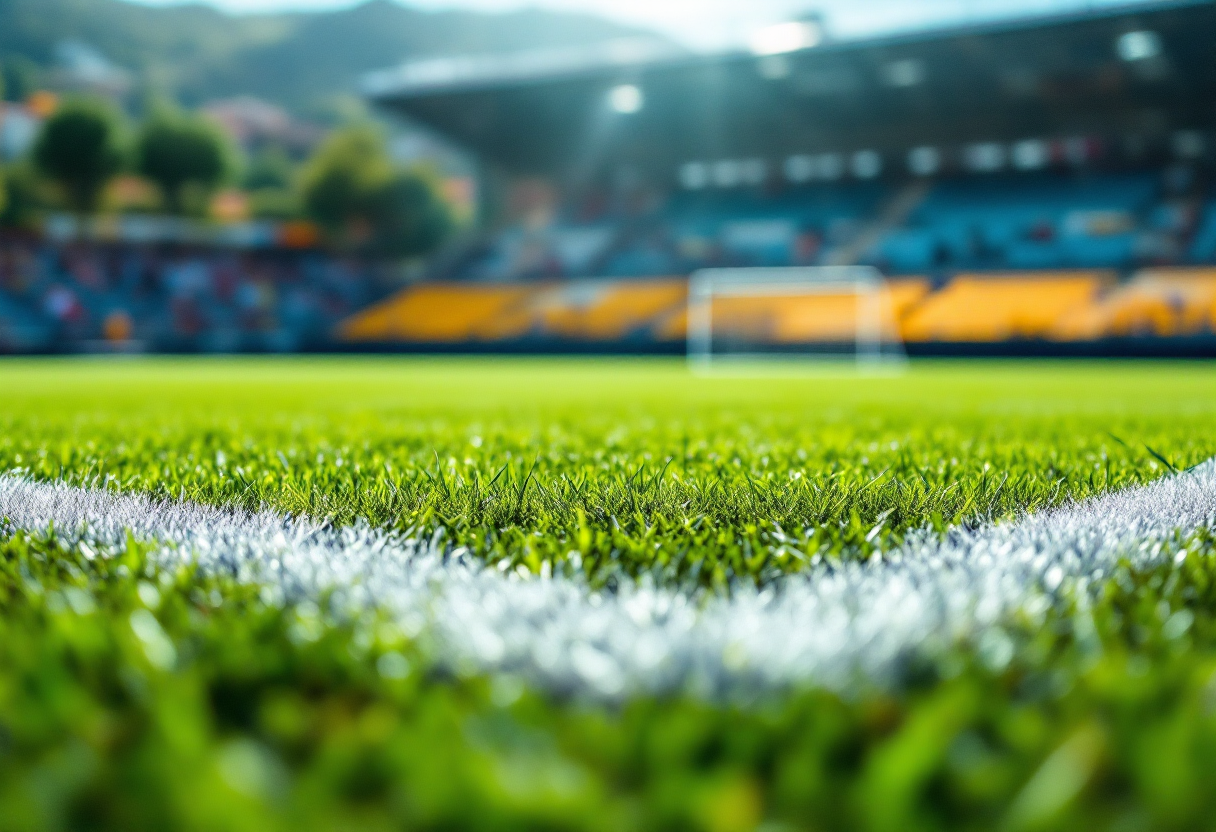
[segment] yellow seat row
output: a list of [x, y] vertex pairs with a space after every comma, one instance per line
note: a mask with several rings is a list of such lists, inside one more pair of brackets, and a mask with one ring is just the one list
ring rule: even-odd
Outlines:
[[349, 319], [339, 327], [339, 338], [355, 342], [384, 342], [457, 343], [494, 338], [496, 324], [534, 290], [524, 286], [482, 286], [451, 284], [427, 284], [408, 289], [384, 302]]
[[1172, 337], [1195, 335], [1205, 332], [1216, 332], [1216, 269], [1154, 269], [1141, 272], [1130, 282], [1113, 290], [1093, 304], [1073, 310], [1058, 321], [1050, 336], [1056, 339], [1078, 341], [1109, 337], [1153, 336]]
[[[890, 281], [882, 294], [881, 321], [888, 337], [898, 331], [904, 340], [914, 342], [996, 342], [1021, 339], [1085, 340], [1135, 335], [1180, 336], [1216, 331], [1216, 269], [1160, 269], [1143, 271], [1127, 284], [1117, 285], [1113, 273], [1099, 271], [958, 276], [943, 288], [932, 292], [927, 280], [915, 278]], [[343, 323], [339, 337], [354, 342], [462, 343], [540, 337], [607, 342], [636, 336], [663, 342], [684, 339], [687, 327], [687, 281], [677, 278], [644, 281], [587, 280], [521, 285], [425, 284], [412, 287]], [[721, 337], [789, 343], [844, 341], [855, 339], [862, 297], [852, 292], [826, 294], [716, 298], [713, 309], [714, 332]]]
[[[868, 316], [879, 323], [883, 337], [894, 338], [906, 313], [930, 291], [928, 280], [913, 278], [889, 282], [879, 296], [879, 308], [872, 311], [862, 307], [869, 299], [855, 292], [841, 291], [811, 294], [769, 295], [740, 297], [730, 296], [714, 298], [712, 312], [713, 330], [716, 337], [746, 341], [761, 341], [782, 344], [847, 342], [855, 339], [859, 321]], [[666, 340], [684, 339], [687, 329], [687, 314], [681, 313], [659, 329]]]
[[642, 282], [596, 281], [519, 285], [427, 284], [409, 288], [394, 297], [342, 323], [338, 337], [351, 342], [383, 342], [452, 343], [517, 339], [531, 335], [603, 341], [620, 339], [638, 333], [656, 338], [655, 324], [686, 306], [687, 284], [682, 278]]
[[903, 319], [902, 329], [904, 340], [911, 342], [997, 342], [1020, 339], [1038, 339], [1046, 337], [1062, 317], [1093, 303], [1101, 290], [1113, 282], [1114, 275], [1102, 272], [989, 275], [960, 275], [945, 287], [929, 296]]

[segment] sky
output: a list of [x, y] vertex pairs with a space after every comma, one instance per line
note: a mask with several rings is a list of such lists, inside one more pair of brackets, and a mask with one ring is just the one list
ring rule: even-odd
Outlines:
[[[833, 35], [848, 37], [893, 30], [944, 24], [972, 18], [989, 18], [1115, 5], [1129, 0], [410, 0], [407, 5], [430, 9], [459, 8], [499, 11], [531, 6], [592, 13], [637, 26], [658, 30], [694, 48], [713, 49], [743, 43], [755, 29], [791, 18], [810, 8], [824, 12]], [[355, 5], [358, 0], [201, 0], [209, 4], [236, 13], [281, 10], [320, 10]], [[184, 0], [134, 0], [150, 5], [171, 5]]]

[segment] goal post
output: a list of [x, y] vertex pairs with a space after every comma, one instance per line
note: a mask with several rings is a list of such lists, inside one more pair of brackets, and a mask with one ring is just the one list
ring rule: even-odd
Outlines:
[[827, 266], [821, 267], [710, 269], [695, 272], [690, 280], [687, 321], [687, 352], [690, 365], [697, 370], [710, 370], [718, 361], [757, 362], [775, 360], [852, 362], [861, 370], [894, 368], [907, 361], [898, 325], [897, 300], [888, 281], [876, 268], [860, 266]]

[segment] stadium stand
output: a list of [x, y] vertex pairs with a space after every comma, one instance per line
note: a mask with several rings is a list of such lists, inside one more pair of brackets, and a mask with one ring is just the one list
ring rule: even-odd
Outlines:
[[587, 277], [660, 277], [712, 266], [772, 266], [818, 264], [829, 247], [842, 243], [879, 208], [888, 190], [877, 183], [851, 183], [838, 185], [788, 189], [776, 194], [748, 189], [695, 193], [678, 193], [645, 212], [612, 211], [593, 222], [581, 224], [563, 219], [547, 227], [514, 227], [482, 243], [475, 255], [464, 259], [447, 277], [458, 280], [493, 281]]
[[903, 321], [903, 338], [910, 342], [967, 342], [978, 343], [1046, 337], [1063, 315], [1090, 304], [1101, 289], [1113, 280], [1113, 275], [1099, 272], [996, 275], [961, 275], [913, 309]]
[[[1098, 4], [1078, 12], [873, 39], [842, 39], [773, 56], [745, 53], [641, 57], [627, 67], [589, 57], [575, 67], [542, 61], [453, 63], [453, 76], [440, 78], [408, 63], [367, 77], [369, 98], [447, 135], [520, 186], [543, 187], [551, 201], [517, 217], [518, 227], [498, 230], [436, 277], [455, 282], [531, 285], [536, 290], [501, 316], [500, 327], [524, 340], [678, 342], [686, 330], [677, 287], [660, 289], [649, 306], [637, 285], [714, 267], [874, 266], [898, 283], [900, 325], [913, 351], [994, 354], [1004, 342], [1015, 353], [1069, 352], [1066, 341], [1129, 338], [1209, 340], [1192, 354], [1216, 352], [1201, 277], [1165, 277], [1168, 269], [1216, 264], [1216, 203], [1211, 186], [1216, 136], [1211, 106], [1216, 83], [1209, 43], [1216, 7], [1195, 0], [1148, 4]], [[786, 342], [846, 336], [855, 312], [849, 297], [730, 299], [716, 302], [715, 327]], [[630, 108], [616, 109], [612, 95], [624, 83], [635, 93]], [[1152, 54], [1126, 48], [1132, 42], [1150, 45]]]
[[610, 225], [555, 224], [543, 227], [519, 227], [494, 236], [484, 241], [454, 269], [450, 277], [462, 280], [491, 281], [522, 280], [561, 276], [583, 276], [591, 272], [615, 239], [616, 229]]
[[1202, 263], [1216, 261], [1216, 200], [1207, 204], [1201, 224], [1194, 238], [1189, 255], [1191, 262]]
[[[712, 312], [716, 336], [744, 342], [760, 340], [778, 345], [851, 342], [856, 339], [859, 314], [859, 295], [849, 292], [827, 292], [822, 294], [785, 296], [769, 295], [749, 297], [719, 297], [714, 300]], [[920, 278], [901, 278], [886, 284], [880, 316], [886, 337], [896, 336], [899, 323], [930, 291], [930, 281]], [[660, 323], [657, 329], [665, 339], [680, 340], [686, 336], [687, 312]]]
[[[606, 212], [581, 224], [569, 218], [546, 228], [510, 229], [496, 236], [493, 251], [514, 253], [489, 271], [490, 256], [467, 262], [458, 279], [426, 280], [376, 304], [393, 286], [380, 270], [355, 261], [308, 251], [207, 246], [53, 242], [20, 238], [0, 242], [0, 351], [136, 348], [177, 351], [287, 350], [349, 345], [498, 343], [509, 342], [671, 344], [685, 338], [686, 274], [703, 267], [824, 264], [884, 215], [898, 188], [874, 182], [849, 182], [771, 189], [750, 188], [676, 193], [636, 214]], [[1177, 267], [1216, 261], [1216, 203], [1170, 197], [1165, 170], [1121, 174], [1061, 172], [944, 178], [921, 189], [902, 226], [889, 230], [874, 248], [889, 274], [909, 274], [893, 283], [894, 306], [906, 341], [987, 343], [1038, 338], [1061, 342], [1127, 337], [1191, 337], [1210, 334], [1210, 271], [1177, 271]], [[852, 297], [721, 300], [715, 319], [722, 332], [759, 333], [779, 343], [845, 338], [855, 316]], [[1170, 234], [1171, 245], [1144, 246]]]
[[1050, 330], [1050, 337], [1061, 340], [1074, 341], [1137, 336], [1184, 337], [1216, 332], [1216, 269], [1181, 269], [1150, 269], [1137, 274], [1130, 282], [1117, 287], [1092, 304], [1080, 306], [1064, 314]]
[[[936, 291], [927, 278], [895, 278], [887, 284], [887, 320], [910, 343], [991, 343], [1033, 340], [1078, 341], [1136, 337], [1172, 338], [1216, 335], [1216, 268], [1177, 267], [1144, 269], [1126, 283], [1117, 283], [1113, 271], [961, 274]], [[660, 280], [583, 280], [504, 285], [434, 284], [416, 286], [350, 319], [341, 327], [341, 336], [352, 343], [426, 343], [496, 342], [525, 339], [603, 343], [663, 343], [685, 339], [687, 283], [684, 279], [669, 278]], [[805, 296], [724, 297], [714, 300], [715, 333], [728, 339], [789, 344], [850, 341], [856, 336], [857, 296], [850, 293], [828, 293]]]
[[936, 186], [905, 228], [895, 231], [880, 243], [875, 260], [895, 272], [921, 272], [933, 269], [999, 269], [1119, 268], [1129, 265], [1136, 255], [1137, 230], [1158, 196], [1158, 176], [1150, 173], [1077, 177], [1051, 174], [953, 180]]
[[[410, 288], [386, 302], [349, 320], [342, 328], [342, 336], [354, 342], [452, 343], [467, 340], [506, 340], [523, 337], [594, 342], [615, 342], [636, 338], [651, 342], [674, 341], [685, 338], [687, 283], [682, 278], [655, 281], [605, 280], [499, 286], [456, 284], [433, 284]], [[724, 332], [741, 337], [753, 335], [787, 343], [853, 340], [858, 312], [855, 294], [825, 294], [808, 297], [767, 297], [718, 299], [714, 317]], [[895, 325], [929, 290], [928, 280], [905, 279], [893, 282], [887, 292], [888, 319]]]
[[[127, 244], [73, 244], [76, 234], [46, 226], [47, 240], [0, 241], [0, 350], [23, 351], [138, 345], [151, 350], [390, 349], [408, 345], [505, 350], [510, 342], [552, 350], [599, 345], [672, 351], [685, 338], [687, 278], [700, 268], [874, 265], [891, 279], [892, 312], [906, 341], [927, 353], [1001, 352], [1067, 352], [1074, 343], [1143, 339], [1187, 341], [1192, 355], [1216, 354], [1211, 285], [1216, 263], [1216, 65], [1209, 57], [1216, 5], [1198, 0], [1168, 0], [1146, 5], [1095, 4], [1081, 12], [873, 39], [838, 40], [781, 54], [581, 54], [574, 64], [526, 54], [516, 60], [453, 60], [441, 78], [430, 64], [390, 68], [364, 79], [367, 98], [455, 141], [485, 173], [481, 228], [424, 267], [377, 266], [293, 247], [251, 226], [234, 240], [214, 226], [205, 241], [179, 221], [132, 216], [117, 218]], [[856, 298], [825, 296], [719, 300], [714, 321], [721, 331], [787, 343], [851, 338]], [[1153, 55], [1120, 51], [1129, 33], [1152, 45]], [[612, 95], [625, 83], [636, 93], [634, 107], [615, 108]]]
[[539, 330], [552, 336], [596, 341], [623, 340], [640, 333], [653, 339], [656, 322], [684, 307], [688, 295], [685, 280], [668, 278], [641, 283], [620, 281], [579, 281], [542, 292], [533, 302]]
[[654, 341], [658, 323], [685, 307], [687, 284], [682, 278], [652, 281], [583, 280], [560, 283], [497, 285], [457, 284], [430, 284], [409, 288], [382, 304], [351, 319], [340, 327], [342, 337], [355, 342], [455, 343], [471, 340], [505, 340], [528, 337], [597, 341], [615, 341], [637, 336]]
[[780, 266], [818, 264], [828, 247], [842, 242], [876, 211], [887, 195], [887, 188], [874, 182], [785, 189], [778, 194], [748, 193], [682, 194], [674, 198], [667, 222], [685, 270], [711, 266]]
[[523, 333], [507, 320], [516, 307], [535, 291], [535, 287], [524, 285], [475, 285], [429, 284], [408, 289], [378, 306], [366, 311], [343, 323], [339, 329], [339, 336], [354, 342], [383, 342], [395, 340], [426, 343], [447, 343], [508, 337]]
[[[547, 228], [513, 228], [498, 235], [447, 275], [450, 279], [496, 281], [590, 277], [646, 277], [689, 273], [699, 268], [810, 265], [827, 264], [875, 225], [897, 190], [877, 183], [858, 182], [767, 190], [749, 189], [675, 194], [642, 216], [608, 215], [587, 226], [561, 222]], [[1147, 244], [1155, 235], [1177, 234], [1174, 206], [1166, 201], [1159, 170], [1126, 174], [1057, 172], [945, 179], [917, 192], [919, 202], [902, 222], [886, 231], [858, 259], [892, 274], [950, 274], [955, 272], [1127, 268], [1162, 254]], [[1216, 259], [1216, 207], [1191, 244], [1191, 260], [1202, 262]]]
[[17, 352], [138, 349], [164, 351], [288, 351], [321, 347], [330, 343], [332, 329], [341, 319], [385, 295], [379, 287], [386, 277], [367, 264], [317, 253], [279, 250], [243, 251], [210, 247], [80, 243], [65, 244], [26, 238], [0, 239], [0, 351]]

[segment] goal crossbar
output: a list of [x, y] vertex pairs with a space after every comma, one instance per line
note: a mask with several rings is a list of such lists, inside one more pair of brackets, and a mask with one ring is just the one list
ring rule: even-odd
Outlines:
[[[690, 279], [687, 324], [687, 352], [690, 363], [701, 369], [707, 368], [715, 358], [714, 341], [714, 300], [724, 298], [768, 298], [851, 294], [857, 297], [854, 337], [855, 359], [859, 366], [871, 366], [892, 360], [901, 361], [906, 357], [900, 343], [896, 353], [884, 348], [884, 305], [887, 283], [882, 274], [872, 267], [829, 266], [819, 267], [708, 269], [695, 272]], [[735, 360], [772, 359], [772, 354], [752, 351], [731, 354], [729, 358]]]

